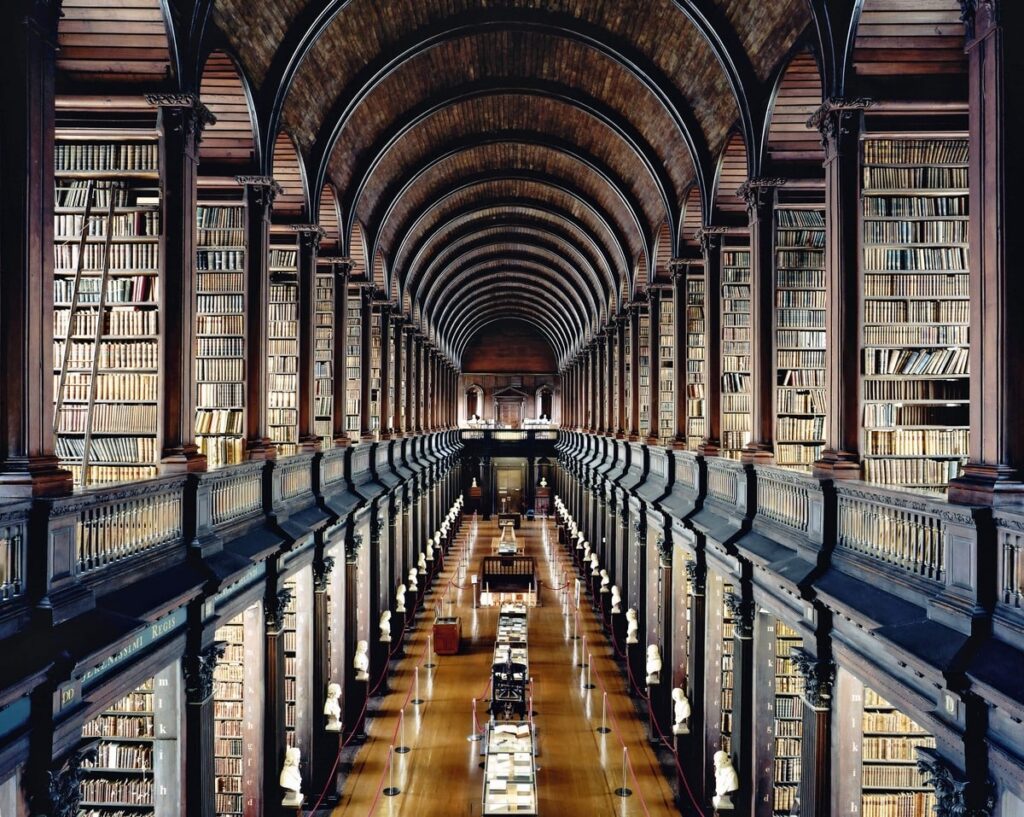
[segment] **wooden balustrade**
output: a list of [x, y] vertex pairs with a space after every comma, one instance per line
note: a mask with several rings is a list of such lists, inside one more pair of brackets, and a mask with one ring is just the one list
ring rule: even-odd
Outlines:
[[810, 514], [810, 498], [809, 493], [811, 485], [797, 475], [791, 472], [760, 466], [756, 468], [757, 480], [757, 516], [801, 533], [808, 532]]
[[20, 524], [0, 525], [0, 603], [8, 601], [21, 595], [24, 591], [25, 552], [24, 547], [24, 526]]
[[75, 529], [76, 543], [76, 566], [78, 574], [89, 574], [119, 562], [151, 552], [165, 545], [180, 541], [182, 534], [182, 482], [175, 482], [166, 486], [150, 485], [146, 491], [97, 491], [79, 512]]
[[262, 509], [263, 495], [262, 491], [263, 467], [261, 463], [252, 463], [233, 468], [231, 475], [216, 480], [212, 487], [212, 521], [215, 527], [226, 524], [256, 513]]
[[342, 480], [345, 474], [345, 449], [330, 449], [324, 453], [321, 463], [321, 474], [322, 484], [326, 486], [330, 486]]
[[291, 499], [299, 495], [312, 493], [312, 474], [309, 461], [278, 465], [281, 469], [280, 482], [282, 499]]
[[738, 477], [737, 466], [730, 461], [718, 459], [708, 459], [708, 493], [713, 498], [726, 503], [736, 503], [738, 494]]
[[838, 519], [837, 547], [842, 548], [899, 568], [913, 574], [937, 581], [943, 581], [946, 561], [943, 522], [938, 505], [925, 498], [913, 498], [859, 484], [855, 485], [837, 485]]
[[999, 560], [999, 573], [1000, 601], [1007, 606], [1019, 609], [1024, 607], [1024, 534], [1017, 530], [1000, 529], [998, 536]]

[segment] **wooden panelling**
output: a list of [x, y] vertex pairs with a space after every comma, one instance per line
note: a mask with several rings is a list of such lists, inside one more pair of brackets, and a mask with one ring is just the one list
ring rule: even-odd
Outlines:
[[337, 197], [333, 185], [323, 185], [320, 195], [318, 224], [324, 229], [326, 234], [322, 241], [320, 254], [333, 253], [339, 249], [341, 241], [340, 232], [340, 221], [338, 209]]
[[863, 77], [905, 75], [966, 74], [966, 59], [963, 49], [964, 28], [960, 18], [960, 4], [955, 0], [865, 0], [860, 17], [854, 49], [854, 68]]
[[701, 227], [703, 223], [703, 217], [702, 206], [699, 188], [695, 185], [688, 190], [684, 204], [682, 238], [692, 244], [696, 244], [696, 233]]
[[172, 64], [166, 23], [159, 0], [65, 0], [62, 6], [63, 15], [59, 23], [57, 65], [60, 78], [65, 84], [81, 82], [145, 85], [149, 91], [163, 83], [172, 75]]
[[200, 84], [200, 99], [215, 116], [217, 121], [205, 128], [200, 145], [200, 159], [202, 164], [251, 166], [255, 164], [255, 144], [251, 111], [248, 98], [237, 67], [231, 58], [223, 52], [217, 51], [210, 56], [205, 65]]
[[796, 162], [808, 162], [823, 163], [824, 157], [820, 136], [816, 129], [808, 127], [807, 120], [822, 101], [822, 89], [820, 76], [815, 58], [807, 52], [796, 55], [786, 69], [778, 88], [771, 116], [768, 138], [768, 154], [770, 161], [775, 163]]
[[365, 243], [364, 232], [359, 222], [352, 222], [349, 242], [348, 253], [353, 265], [350, 275], [354, 278], [365, 279], [367, 275], [367, 257], [368, 253]]
[[300, 160], [293, 142], [287, 133], [281, 132], [275, 141], [273, 160], [273, 178], [283, 187], [283, 193], [277, 195], [273, 207], [274, 221], [297, 221], [304, 217], [306, 197], [304, 176]]
[[467, 346], [462, 359], [462, 368], [464, 372], [509, 373], [543, 373], [554, 372], [557, 368], [553, 351], [547, 341], [537, 329], [524, 321], [512, 320], [501, 320], [487, 325], [474, 336]]
[[669, 264], [674, 254], [671, 242], [671, 235], [668, 221], [664, 221], [658, 231], [655, 248], [654, 261], [655, 274], [654, 277], [657, 280], [669, 280]]
[[745, 201], [736, 194], [738, 189], [747, 179], [747, 153], [745, 144], [739, 134], [734, 133], [730, 138], [721, 156], [717, 173], [714, 201], [715, 210], [720, 213], [741, 214], [745, 212]]

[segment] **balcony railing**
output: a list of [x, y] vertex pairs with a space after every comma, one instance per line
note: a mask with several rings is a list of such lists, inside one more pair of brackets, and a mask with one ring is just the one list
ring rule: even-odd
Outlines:
[[24, 591], [24, 569], [25, 561], [24, 538], [24, 526], [20, 524], [0, 525], [0, 602], [5, 602], [21, 595]]
[[263, 464], [259, 462], [252, 462], [233, 467], [222, 476], [218, 474], [212, 486], [212, 521], [214, 526], [225, 525], [254, 514], [262, 510], [263, 498]]
[[838, 502], [838, 529], [837, 546], [896, 567], [913, 574], [936, 581], [943, 581], [946, 561], [943, 523], [939, 503], [861, 484], [855, 485], [838, 484], [837, 488]]
[[1007, 606], [1017, 609], [1024, 607], [1024, 534], [1019, 530], [1000, 528], [998, 533], [1000, 601]]
[[498, 443], [515, 443], [535, 441], [549, 441], [553, 442], [559, 440], [559, 431], [555, 429], [462, 429], [459, 433], [462, 441], [484, 441]]
[[724, 503], [735, 504], [738, 498], [738, 465], [732, 461], [719, 458], [708, 459], [708, 492], [710, 497]]
[[757, 480], [757, 516], [802, 534], [808, 533], [811, 501], [810, 496], [810, 489], [817, 486], [817, 482], [812, 482], [810, 476], [802, 477], [792, 472], [760, 466], [756, 468]]

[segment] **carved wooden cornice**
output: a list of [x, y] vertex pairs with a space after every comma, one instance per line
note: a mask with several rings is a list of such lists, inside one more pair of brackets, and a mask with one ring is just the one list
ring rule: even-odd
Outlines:
[[180, 124], [175, 124], [175, 128], [181, 128], [186, 138], [194, 137], [200, 139], [205, 128], [216, 123], [217, 119], [210, 109], [201, 101], [198, 95], [189, 93], [153, 93], [145, 95], [145, 100], [149, 105], [164, 109], [177, 109], [181, 120]]
[[346, 550], [345, 548], [346, 563], [353, 564], [357, 562], [359, 553], [362, 547], [363, 541], [363, 536], [359, 533], [352, 533], [351, 537], [346, 542]]
[[748, 211], [765, 207], [770, 204], [770, 197], [775, 189], [788, 183], [787, 179], [780, 177], [759, 177], [749, 179], [739, 186], [736, 191], [736, 196], [741, 198], [745, 201]]
[[187, 656], [182, 666], [185, 683], [186, 699], [191, 703], [202, 703], [209, 699], [213, 693], [214, 685], [214, 671], [218, 661], [224, 654], [227, 646], [225, 642], [216, 642], [194, 656]]
[[831, 705], [832, 693], [836, 675], [836, 666], [834, 661], [813, 656], [802, 649], [792, 649], [791, 654], [794, 666], [803, 678], [803, 696], [809, 705], [816, 709], [828, 709]]
[[314, 561], [312, 567], [314, 592], [327, 592], [329, 582], [335, 563], [334, 558], [330, 556], [324, 556], [322, 559]]
[[[996, 803], [994, 783], [990, 780], [974, 786], [957, 771], [934, 749], [927, 747], [918, 747], [917, 768], [928, 784], [934, 788], [936, 802], [932, 809], [937, 817], [992, 817]], [[972, 791], [972, 788], [980, 788], [980, 791]]]
[[975, 37], [977, 30], [976, 22], [979, 16], [984, 17], [989, 25], [998, 25], [1000, 21], [1001, 4], [999, 0], [959, 0], [961, 11], [960, 18], [964, 25], [966, 39], [970, 40]]
[[286, 611], [293, 598], [292, 590], [282, 585], [272, 599], [264, 598], [264, 609], [267, 631], [273, 633], [279, 632], [283, 629]]

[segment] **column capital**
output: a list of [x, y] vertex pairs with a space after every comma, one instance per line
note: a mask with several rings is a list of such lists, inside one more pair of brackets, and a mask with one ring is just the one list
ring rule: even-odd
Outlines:
[[718, 249], [721, 244], [722, 236], [728, 232], [729, 228], [723, 226], [711, 225], [701, 227], [697, 230], [695, 236], [701, 248], [702, 253], [705, 255]]
[[917, 768], [928, 784], [934, 788], [936, 801], [933, 812], [940, 817], [991, 817], [996, 807], [995, 786], [991, 779], [974, 785], [968, 780], [934, 749], [927, 747], [917, 747]]
[[795, 667], [803, 678], [803, 698], [813, 709], [827, 709], [831, 707], [832, 693], [836, 675], [836, 663], [830, 659], [824, 659], [814, 656], [802, 649], [793, 649], [790, 654]]
[[[965, 33], [965, 38], [968, 42], [978, 36], [980, 30], [983, 34], [990, 26], [1000, 24], [1001, 0], [959, 0], [961, 11], [960, 19], [964, 23]], [[982, 23], [979, 27], [979, 18]]]
[[345, 556], [347, 564], [357, 564], [359, 553], [363, 544], [363, 535], [354, 531], [346, 541], [345, 546]]
[[227, 645], [223, 642], [216, 642], [200, 651], [197, 655], [186, 656], [182, 664], [183, 675], [185, 683], [185, 693], [187, 702], [196, 704], [203, 703], [213, 694], [214, 672], [218, 660], [224, 655]]
[[300, 242], [307, 248], [313, 249], [314, 251], [318, 249], [323, 238], [326, 237], [326, 232], [320, 225], [304, 223], [302, 224], [294, 224], [288, 225], [290, 229], [298, 234]]
[[325, 556], [321, 559], [314, 561], [312, 567], [314, 592], [327, 592], [330, 577], [334, 567], [335, 561], [333, 557]]
[[685, 564], [685, 569], [688, 585], [691, 595], [698, 596], [704, 596], [706, 589], [706, 567], [699, 565], [695, 559], [688, 559]]
[[735, 635], [742, 639], [749, 639], [753, 637], [753, 627], [755, 606], [752, 600], [743, 598], [739, 593], [731, 592], [724, 595], [724, 602], [733, 620]]
[[268, 213], [278, 195], [283, 194], [284, 190], [282, 186], [270, 176], [254, 175], [239, 175], [235, 177], [236, 183], [246, 188], [247, 194], [252, 197], [252, 203]]
[[875, 104], [874, 100], [866, 97], [852, 98], [831, 97], [825, 101], [811, 114], [806, 123], [808, 128], [813, 128], [820, 132], [827, 159], [835, 155], [842, 137], [853, 132], [850, 127], [852, 118]]
[[745, 201], [749, 214], [768, 206], [771, 202], [771, 196], [776, 188], [783, 186], [788, 183], [788, 179], [780, 177], [756, 177], [747, 180], [736, 189], [736, 195]]
[[181, 123], [176, 127], [181, 127], [183, 135], [187, 137], [194, 136], [198, 142], [206, 126], [215, 124], [217, 119], [210, 109], [202, 102], [197, 94], [187, 93], [153, 93], [145, 95], [145, 100], [149, 105], [163, 110], [172, 109], [179, 109]]
[[278, 588], [274, 597], [264, 597], [264, 610], [267, 634], [276, 634], [283, 630], [287, 606], [291, 603], [293, 595], [290, 588], [282, 586]]

